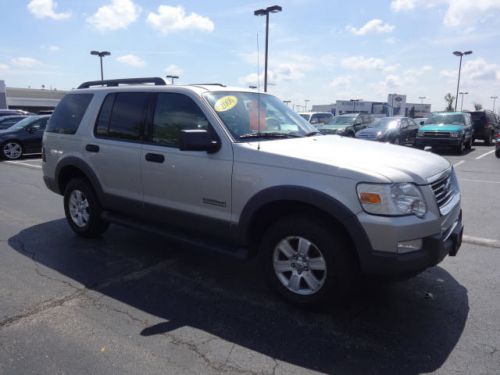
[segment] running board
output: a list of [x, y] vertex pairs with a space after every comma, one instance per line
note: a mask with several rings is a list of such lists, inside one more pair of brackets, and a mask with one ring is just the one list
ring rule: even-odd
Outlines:
[[221, 254], [241, 259], [248, 259], [249, 253], [247, 249], [242, 247], [235, 247], [206, 238], [200, 239], [193, 238], [183, 233], [175, 233], [157, 225], [143, 222], [118, 214], [108, 211], [104, 211], [101, 216], [106, 221], [123, 226], [152, 233], [166, 237], [173, 241], [177, 242], [204, 250]]

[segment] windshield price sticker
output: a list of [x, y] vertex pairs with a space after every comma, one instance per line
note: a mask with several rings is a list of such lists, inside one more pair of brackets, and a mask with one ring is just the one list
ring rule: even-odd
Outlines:
[[223, 112], [231, 109], [237, 104], [238, 100], [235, 96], [224, 96], [216, 101], [214, 108], [217, 112]]

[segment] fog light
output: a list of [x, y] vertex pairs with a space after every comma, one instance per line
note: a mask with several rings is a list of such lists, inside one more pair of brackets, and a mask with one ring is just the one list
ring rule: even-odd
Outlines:
[[398, 253], [407, 253], [420, 250], [422, 249], [422, 245], [423, 243], [422, 239], [415, 239], [417, 240], [403, 241], [398, 242]]

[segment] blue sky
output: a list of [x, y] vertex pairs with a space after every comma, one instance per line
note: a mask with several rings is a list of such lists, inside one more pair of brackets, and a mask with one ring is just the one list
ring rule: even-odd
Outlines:
[[[461, 89], [470, 93], [465, 97], [464, 108], [471, 107], [474, 101], [491, 108], [491, 96], [500, 94], [500, 0], [373, 0], [357, 1], [283, 0], [276, 3], [283, 7], [283, 12], [271, 15], [270, 38], [270, 92], [294, 103], [327, 104], [339, 99], [361, 98], [367, 100], [385, 100], [388, 93], [408, 94], [408, 101], [419, 102], [418, 96], [425, 96], [436, 111], [444, 108], [443, 96], [448, 92], [455, 94], [458, 58], [452, 55], [453, 50], [474, 50], [473, 54], [464, 58]], [[89, 54], [89, 50], [108, 50], [113, 54], [105, 58], [104, 67], [105, 78], [179, 74], [181, 78], [178, 83], [216, 82], [245, 87], [257, 81], [257, 33], [259, 39], [262, 74], [265, 27], [264, 17], [253, 17], [253, 10], [275, 4], [276, 2], [224, 0], [211, 1], [125, 0], [92, 0], [80, 1], [58, 0], [0, 0], [0, 12], [3, 16], [0, 25], [0, 79], [5, 80], [8, 87], [38, 87], [69, 89], [86, 80], [99, 79], [98, 58]]]

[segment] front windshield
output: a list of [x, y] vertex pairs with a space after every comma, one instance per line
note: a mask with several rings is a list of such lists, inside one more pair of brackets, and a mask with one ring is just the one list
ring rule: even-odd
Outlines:
[[32, 117], [28, 117], [21, 120], [12, 126], [8, 128], [9, 132], [11, 130], [18, 130], [23, 128], [27, 126], [33, 122], [34, 118]]
[[311, 116], [308, 114], [298, 114], [307, 121], [309, 121]]
[[425, 122], [425, 124], [445, 124], [464, 125], [464, 116], [460, 114], [432, 114]]
[[343, 127], [348, 126], [353, 124], [356, 117], [354, 116], [337, 116], [333, 118], [325, 125], [330, 126], [338, 126]]
[[379, 119], [372, 123], [367, 126], [371, 128], [388, 129], [397, 129], [399, 124], [399, 120], [395, 119], [385, 118], [381, 118], [383, 119]]
[[317, 132], [316, 128], [310, 124], [295, 112], [290, 109], [277, 98], [271, 95], [252, 92], [229, 92], [209, 92], [204, 94], [204, 96], [217, 113], [220, 118], [234, 138], [239, 141], [246, 141], [259, 140], [263, 138], [278, 138], [299, 137], [313, 134]]

